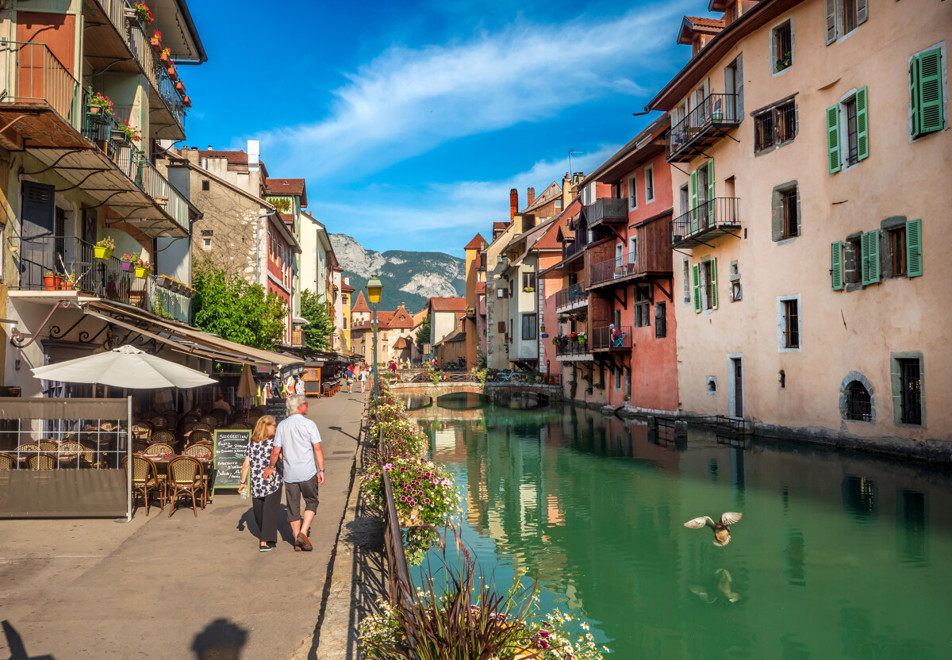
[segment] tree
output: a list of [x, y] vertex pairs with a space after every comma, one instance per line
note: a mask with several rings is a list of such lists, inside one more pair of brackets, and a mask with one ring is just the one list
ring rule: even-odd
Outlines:
[[256, 348], [271, 349], [283, 338], [288, 310], [286, 303], [275, 292], [267, 293], [260, 284], [252, 284], [235, 274], [230, 275], [206, 257], [204, 261], [193, 263], [193, 288], [198, 292], [193, 301], [193, 322], [196, 327], [231, 341]]
[[424, 354], [424, 345], [430, 342], [431, 328], [431, 316], [427, 314], [421, 324], [420, 328], [417, 333], [415, 341], [417, 347], [420, 353]]
[[334, 320], [331, 314], [330, 306], [323, 297], [304, 288], [301, 294], [301, 317], [308, 321], [308, 325], [303, 327], [304, 345], [308, 351], [327, 351], [330, 347], [330, 339], [334, 332]]

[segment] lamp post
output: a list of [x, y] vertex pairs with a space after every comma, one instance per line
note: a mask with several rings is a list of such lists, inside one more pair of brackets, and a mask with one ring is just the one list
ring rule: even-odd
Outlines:
[[373, 312], [372, 322], [373, 338], [373, 359], [374, 389], [374, 403], [377, 404], [379, 396], [379, 367], [377, 355], [377, 304], [379, 303], [383, 286], [378, 277], [375, 274], [367, 283], [366, 287], [369, 303], [371, 304]]

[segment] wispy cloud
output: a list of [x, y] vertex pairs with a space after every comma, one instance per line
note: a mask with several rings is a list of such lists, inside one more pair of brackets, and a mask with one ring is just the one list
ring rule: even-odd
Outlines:
[[451, 140], [554, 117], [567, 108], [609, 95], [644, 95], [634, 73], [651, 65], [659, 49], [670, 44], [672, 27], [683, 8], [678, 1], [647, 8], [642, 7], [619, 17], [582, 18], [555, 26], [515, 25], [496, 33], [485, 33], [457, 43], [413, 49], [395, 46], [347, 77], [348, 83], [335, 91], [330, 115], [313, 123], [278, 130], [262, 136], [264, 151], [284, 171], [302, 172], [310, 177], [332, 176], [340, 182], [353, 181], [411, 157], [419, 155]]

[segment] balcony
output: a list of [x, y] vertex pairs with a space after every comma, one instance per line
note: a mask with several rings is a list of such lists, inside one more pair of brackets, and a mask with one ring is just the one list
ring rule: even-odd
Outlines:
[[563, 260], [567, 260], [572, 257], [583, 252], [587, 244], [585, 242], [583, 237], [577, 236], [577, 240], [563, 244]]
[[713, 240], [724, 235], [736, 236], [741, 227], [739, 215], [739, 198], [728, 197], [710, 199], [675, 219], [672, 224], [672, 247], [691, 248], [700, 245], [710, 245]]
[[623, 351], [632, 349], [632, 328], [627, 326], [614, 328], [608, 327], [603, 327], [595, 328], [592, 334], [592, 351]]
[[726, 135], [726, 131], [738, 125], [742, 119], [738, 106], [738, 94], [710, 94], [684, 118], [671, 128], [667, 137], [667, 162], [685, 162], [698, 155], [703, 154], [705, 149], [721, 137]]
[[583, 285], [577, 283], [571, 285], [565, 289], [556, 292], [556, 311], [559, 312], [569, 311], [588, 305], [588, 299], [587, 294]]
[[588, 226], [591, 228], [603, 223], [611, 224], [628, 222], [628, 200], [621, 198], [603, 198], [595, 201], [595, 203], [585, 207], [585, 215], [588, 221]]
[[[19, 285], [11, 288], [27, 291], [72, 291], [135, 306], [166, 318], [172, 318], [186, 323], [190, 321], [190, 302], [194, 294], [193, 290], [167, 277], [148, 275], [143, 278], [136, 277], [134, 270], [115, 256], [105, 259], [96, 259], [93, 245], [75, 237], [45, 235], [21, 238], [15, 256], [19, 274]], [[47, 274], [66, 273], [70, 277], [60, 276], [59, 284], [47, 282]]]
[[609, 283], [620, 283], [628, 281], [644, 274], [644, 270], [640, 268], [638, 263], [629, 261], [626, 254], [622, 254], [620, 257], [600, 262], [592, 265], [590, 279], [590, 289]]
[[83, 55], [98, 69], [108, 67], [110, 71], [141, 73], [149, 80], [150, 123], [157, 138], [180, 140], [185, 138], [184, 130], [185, 106], [163, 64], [151, 48], [149, 36], [142, 25], [130, 16], [135, 14], [130, 0], [94, 0], [88, 4], [87, 10], [95, 14], [86, 29], [95, 30], [85, 43]]
[[580, 341], [578, 337], [574, 337], [566, 335], [558, 336], [555, 344], [557, 360], [564, 361], [589, 361], [594, 360], [587, 339]]
[[62, 189], [79, 188], [121, 217], [119, 227], [145, 237], [169, 236], [180, 237], [187, 236], [190, 228], [189, 203], [126, 138], [111, 115], [93, 112], [87, 106], [85, 94], [69, 72], [42, 42], [0, 42], [0, 61], [7, 84], [6, 95], [0, 99], [0, 124], [8, 127], [0, 136], [0, 145], [9, 149], [26, 150], [68, 182]]

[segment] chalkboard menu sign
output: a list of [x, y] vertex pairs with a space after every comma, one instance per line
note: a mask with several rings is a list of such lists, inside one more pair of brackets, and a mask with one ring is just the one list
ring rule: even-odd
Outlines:
[[265, 410], [265, 414], [273, 416], [278, 424], [287, 417], [285, 399], [281, 398], [274, 398], [269, 399]]
[[244, 461], [246, 449], [253, 431], [244, 429], [214, 430], [214, 453], [215, 471], [213, 479], [212, 496], [217, 489], [237, 489], [241, 482], [241, 468]]

